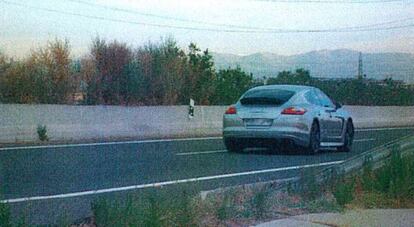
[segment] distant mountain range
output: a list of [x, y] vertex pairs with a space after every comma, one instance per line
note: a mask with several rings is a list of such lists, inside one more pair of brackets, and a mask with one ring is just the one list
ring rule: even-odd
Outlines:
[[[243, 56], [231, 54], [212, 53], [217, 69], [239, 66], [245, 71], [253, 73], [254, 77], [259, 78], [264, 77], [276, 77], [279, 72], [285, 70], [294, 70], [298, 68], [308, 69], [313, 77], [332, 78], [345, 78], [356, 77], [358, 70], [358, 64], [359, 52], [347, 49], [338, 49], [336, 50], [327, 50], [313, 51], [302, 54], [287, 56], [270, 53], [259, 53]], [[392, 78], [396, 80], [402, 80], [409, 83], [414, 83], [414, 54], [402, 53], [362, 53], [363, 67], [363, 71], [367, 78], [379, 79]]]

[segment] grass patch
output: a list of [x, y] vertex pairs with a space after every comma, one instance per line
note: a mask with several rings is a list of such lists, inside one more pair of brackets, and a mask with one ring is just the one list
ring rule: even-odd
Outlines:
[[219, 192], [202, 200], [193, 192], [189, 193], [184, 190], [178, 190], [172, 193], [166, 189], [155, 190], [158, 192], [140, 194], [140, 196], [130, 197], [122, 202], [116, 202], [105, 200], [98, 201], [92, 206], [97, 226], [210, 226], [253, 225], [266, 220], [307, 213], [334, 212], [343, 210], [347, 208], [414, 208], [414, 156], [401, 157], [398, 147], [394, 147], [391, 158], [381, 167], [374, 170], [372, 161], [368, 158], [361, 173], [345, 176], [333, 173], [331, 179], [320, 184], [315, 177], [316, 173], [312, 171], [304, 172], [298, 185], [293, 184], [285, 191], [275, 190], [276, 186], [265, 184], [261, 186], [243, 187], [234, 188]]
[[49, 139], [47, 134], [47, 130], [46, 125], [38, 125], [37, 127], [37, 131], [38, 137], [40, 141], [48, 141]]
[[150, 227], [167, 226], [197, 226], [198, 217], [197, 210], [198, 199], [195, 199], [194, 195], [185, 191], [178, 193], [171, 194], [165, 191], [158, 191], [151, 193], [144, 193], [140, 195], [131, 196], [123, 200], [121, 199], [115, 201], [111, 200], [103, 199], [94, 202], [92, 208], [97, 226], [146, 226]]
[[373, 170], [371, 164], [367, 163], [364, 168], [362, 174], [343, 179], [335, 184], [333, 193], [339, 205], [343, 207], [347, 206], [363, 208], [414, 208], [414, 157], [410, 156], [402, 157], [397, 147], [392, 148], [391, 158], [380, 168]]
[[332, 187], [334, 188], [332, 192], [338, 204], [339, 205], [343, 207], [346, 204], [350, 202], [354, 199], [354, 194], [355, 182], [351, 179], [349, 180], [342, 180], [337, 183], [336, 186]]
[[268, 198], [270, 193], [268, 190], [264, 190], [262, 189], [253, 195], [251, 199], [251, 206], [254, 216], [256, 219], [260, 219], [266, 217], [268, 210], [268, 203], [269, 199]]
[[31, 226], [27, 224], [25, 219], [23, 215], [16, 219], [18, 220], [12, 220], [11, 212], [10, 210], [10, 206], [6, 203], [0, 203], [0, 227], [22, 227]]
[[13, 226], [11, 220], [11, 218], [10, 209], [8, 205], [3, 203], [0, 203], [0, 226], [5, 227], [11, 227]]
[[301, 197], [307, 201], [312, 201], [320, 197], [322, 194], [324, 190], [320, 190], [323, 189], [323, 188], [321, 184], [317, 182], [316, 177], [317, 172], [313, 169], [309, 170], [302, 170], [300, 183], [301, 187], [297, 192], [298, 192]]
[[330, 193], [324, 193], [326, 194], [322, 196], [317, 199], [310, 201], [306, 204], [306, 209], [311, 213], [331, 212], [337, 212], [342, 211], [342, 207], [336, 203], [334, 196]]

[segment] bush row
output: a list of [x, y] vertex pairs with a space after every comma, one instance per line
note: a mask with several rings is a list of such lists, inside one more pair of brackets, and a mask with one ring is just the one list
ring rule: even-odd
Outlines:
[[228, 105], [233, 103], [248, 89], [255, 86], [266, 84], [295, 84], [316, 86], [341, 103], [351, 105], [414, 105], [414, 88], [390, 79], [379, 81], [363, 79], [325, 80], [310, 76], [310, 71], [302, 69], [294, 71], [283, 71], [266, 79], [254, 79], [253, 75], [245, 72], [240, 67], [217, 70], [214, 65], [214, 59], [207, 49], [202, 52], [193, 42], [185, 50], [178, 47], [177, 43], [172, 38], [164, 39], [157, 43], [150, 43], [134, 48], [124, 43], [96, 38], [92, 43], [88, 53], [80, 59], [71, 59], [69, 42], [65, 40], [57, 40], [50, 42], [44, 47], [34, 50], [26, 57], [20, 60], [13, 60], [0, 53], [0, 103], [37, 103], [60, 104], [115, 105], [177, 105], [188, 104], [190, 98], [195, 100], [196, 105]]

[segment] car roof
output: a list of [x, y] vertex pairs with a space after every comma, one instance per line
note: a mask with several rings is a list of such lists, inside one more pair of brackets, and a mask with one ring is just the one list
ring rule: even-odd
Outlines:
[[314, 87], [301, 85], [263, 85], [265, 86], [260, 86], [252, 88], [251, 90], [271, 89], [281, 89], [296, 92], [296, 93], [302, 91], [313, 89], [314, 89]]

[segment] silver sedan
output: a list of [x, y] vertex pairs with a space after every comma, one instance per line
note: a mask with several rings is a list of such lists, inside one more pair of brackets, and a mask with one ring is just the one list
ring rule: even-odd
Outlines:
[[332, 100], [318, 88], [307, 86], [285, 85], [269, 85], [256, 87], [249, 90], [243, 95], [236, 104], [229, 107], [225, 113], [223, 119], [223, 137], [225, 145], [230, 152], [237, 152], [241, 151], [246, 147], [251, 147], [260, 146], [269, 142], [275, 143], [279, 145], [297, 145], [305, 148], [311, 153], [317, 153], [321, 147], [335, 147], [342, 151], [350, 151], [352, 145], [354, 134], [354, 127], [352, 118], [348, 112], [342, 108], [340, 104]]

